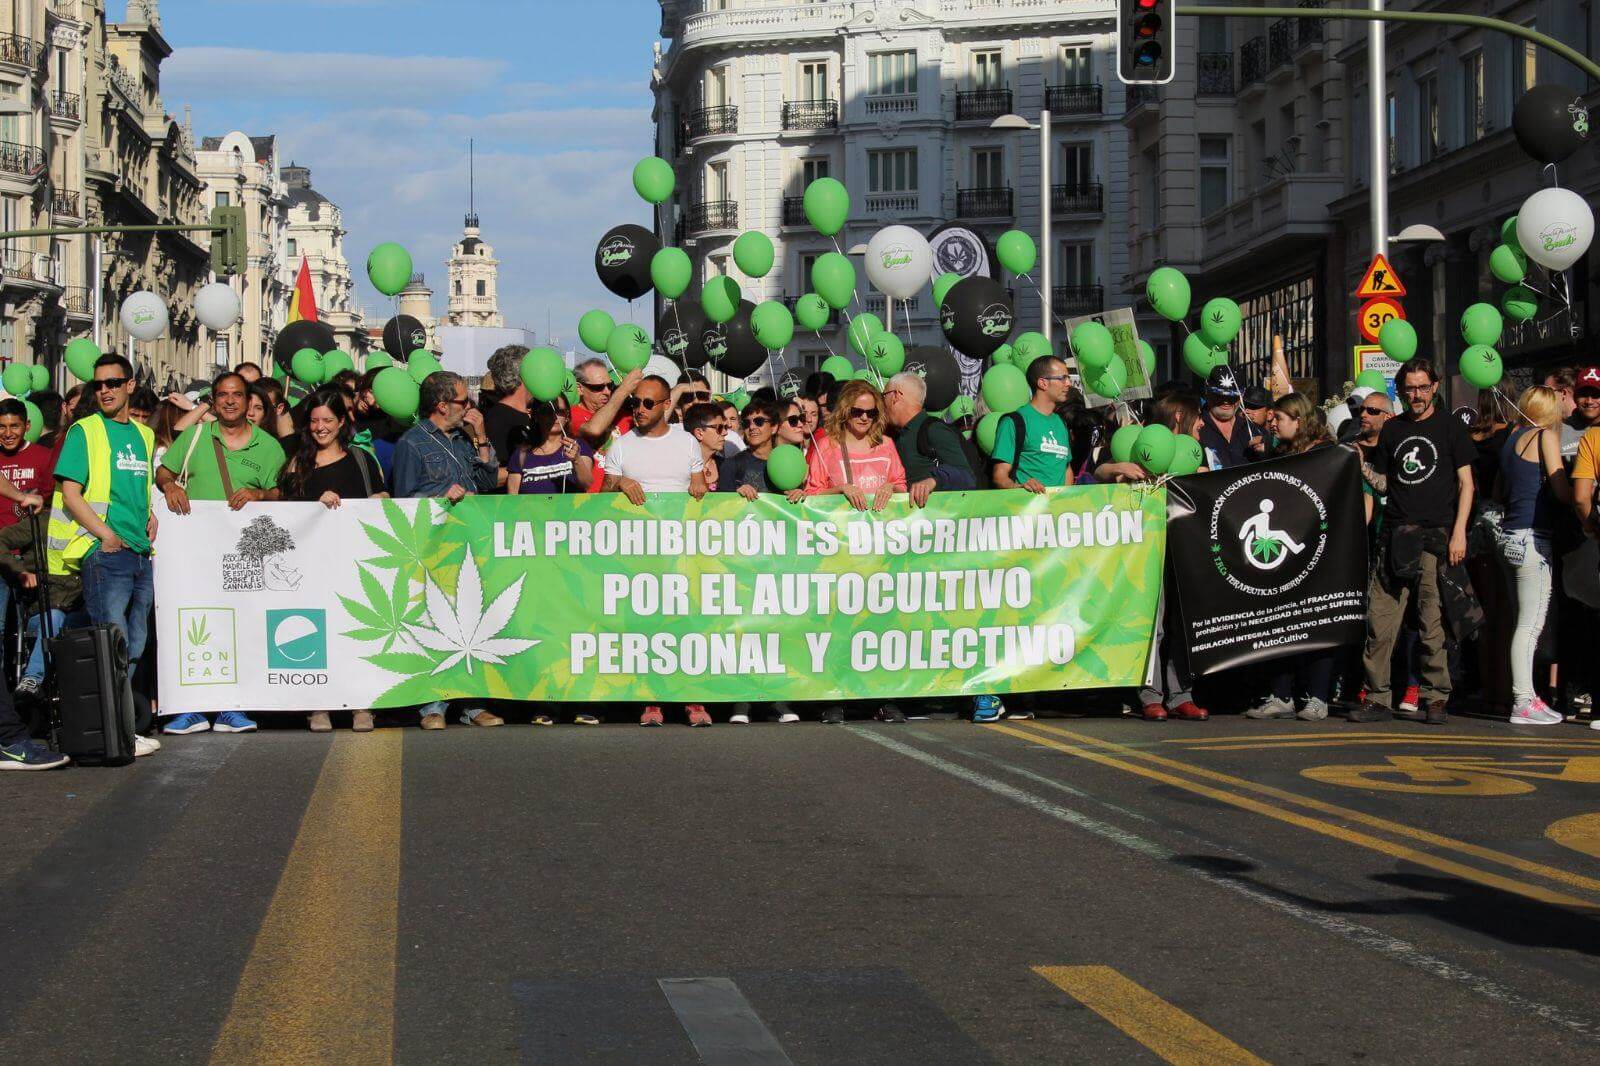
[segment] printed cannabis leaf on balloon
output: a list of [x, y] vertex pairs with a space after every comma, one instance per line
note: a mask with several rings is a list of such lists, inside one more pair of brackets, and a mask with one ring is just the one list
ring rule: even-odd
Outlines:
[[469, 547], [458, 576], [455, 600], [451, 600], [430, 574], [426, 577], [425, 594], [429, 625], [409, 624], [411, 636], [422, 647], [446, 655], [430, 672], [436, 675], [464, 662], [468, 673], [472, 674], [474, 662], [504, 665], [505, 659], [537, 645], [540, 641], [498, 636], [509, 623], [520, 599], [520, 592], [525, 576], [520, 576], [485, 609], [478, 566]]
[[413, 603], [406, 569], [397, 569], [390, 588], [386, 590], [365, 565], [356, 566], [365, 598], [365, 603], [340, 594], [339, 599], [358, 626], [341, 634], [348, 638], [361, 641], [382, 641], [381, 652], [388, 653], [398, 642], [403, 648], [411, 645], [409, 626], [422, 620], [425, 608], [420, 601]]

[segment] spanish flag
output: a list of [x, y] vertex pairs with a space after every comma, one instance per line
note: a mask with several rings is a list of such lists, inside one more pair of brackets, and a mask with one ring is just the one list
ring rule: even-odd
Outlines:
[[291, 300], [287, 318], [288, 323], [303, 321], [317, 322], [318, 317], [313, 288], [310, 276], [307, 258], [303, 255]]

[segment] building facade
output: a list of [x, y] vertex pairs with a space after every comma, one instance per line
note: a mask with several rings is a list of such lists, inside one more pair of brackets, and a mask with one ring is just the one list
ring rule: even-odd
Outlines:
[[[663, 237], [690, 252], [698, 282], [723, 273], [735, 276], [748, 300], [797, 299], [810, 290], [809, 266], [822, 253], [863, 245], [882, 226], [901, 222], [927, 234], [955, 221], [992, 240], [1015, 227], [1040, 237], [1039, 135], [991, 129], [994, 119], [1013, 113], [1033, 122], [1047, 106], [1054, 122], [1051, 142], [1053, 247], [1039, 250], [1054, 261], [1055, 313], [1061, 319], [1132, 304], [1122, 281], [1130, 273], [1126, 234], [1126, 132], [1119, 122], [1123, 93], [1111, 67], [1116, 5], [1075, 0], [1002, 0], [970, 5], [935, 1], [716, 4], [661, 0], [661, 35], [672, 43], [658, 49], [653, 74], [657, 154], [674, 164], [678, 190], [657, 221]], [[807, 183], [824, 175], [842, 180], [851, 193], [851, 220], [836, 242], [816, 234], [803, 217], [802, 196]], [[765, 280], [741, 277], [731, 259], [731, 244], [740, 232], [753, 228], [776, 238], [778, 265]], [[894, 311], [895, 329], [911, 343], [943, 343], [931, 297], [927, 290]], [[810, 368], [844, 345], [836, 325], [815, 336], [801, 330], [785, 361]], [[1034, 279], [1013, 281], [1021, 328], [1036, 328], [1042, 310]], [[884, 314], [883, 296], [870, 292], [864, 277], [857, 309]]]
[[215, 366], [233, 366], [249, 360], [271, 370], [273, 344], [287, 317], [289, 296], [299, 259], [291, 267], [285, 260], [290, 195], [281, 173], [276, 136], [250, 136], [235, 130], [224, 136], [204, 138], [198, 154], [200, 172], [206, 183], [207, 207], [239, 205], [245, 207], [248, 244], [246, 271], [228, 280], [241, 298], [241, 321], [228, 330], [213, 335], [207, 330], [207, 347]]
[[497, 288], [499, 263], [490, 245], [482, 239], [478, 215], [473, 210], [466, 215], [462, 238], [453, 248], [447, 264], [449, 283], [446, 324], [450, 326], [502, 328], [505, 321], [498, 308]]
[[[427, 284], [423, 274], [415, 273], [407, 286], [396, 297], [394, 314], [410, 316], [422, 323], [428, 334], [430, 350], [437, 351], [437, 321], [433, 315], [431, 303], [434, 294]], [[381, 345], [382, 328], [374, 326]]]
[[352, 281], [343, 246], [344, 231], [341, 210], [312, 186], [310, 169], [291, 162], [281, 173], [287, 196], [284, 254], [281, 258], [292, 287], [302, 261], [306, 262], [320, 320], [333, 330], [340, 349], [356, 356], [366, 353], [368, 341], [360, 310], [352, 304]]

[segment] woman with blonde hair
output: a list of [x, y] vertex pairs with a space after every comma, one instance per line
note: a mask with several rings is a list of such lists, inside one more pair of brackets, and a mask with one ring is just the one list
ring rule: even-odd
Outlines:
[[882, 510], [893, 494], [906, 492], [906, 475], [894, 442], [885, 437], [886, 418], [883, 400], [877, 389], [865, 381], [851, 380], [840, 388], [808, 463], [808, 474], [803, 491], [806, 496], [837, 494], [845, 496], [857, 510]]
[[1546, 618], [1552, 588], [1552, 539], [1558, 513], [1557, 503], [1571, 505], [1573, 494], [1560, 453], [1561, 401], [1554, 389], [1537, 385], [1522, 391], [1516, 406], [1526, 422], [1508, 436], [1502, 448], [1495, 496], [1506, 506], [1499, 543], [1502, 558], [1512, 575], [1517, 609], [1510, 649], [1513, 706], [1510, 720], [1513, 725], [1554, 725], [1563, 721], [1562, 715], [1548, 707], [1534, 690], [1533, 673], [1535, 649]]
[[1303, 394], [1296, 392], [1279, 398], [1273, 405], [1269, 418], [1275, 437], [1274, 455], [1280, 456], [1303, 453], [1317, 447], [1334, 443], [1324, 411]]

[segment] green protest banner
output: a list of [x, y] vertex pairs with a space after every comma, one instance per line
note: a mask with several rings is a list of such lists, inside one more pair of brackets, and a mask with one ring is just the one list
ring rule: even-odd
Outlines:
[[[163, 524], [163, 556], [185, 560], [181, 569], [156, 564], [162, 640], [180, 652], [162, 690], [172, 709], [408, 706], [439, 699], [691, 702], [879, 698], [1130, 686], [1143, 681], [1160, 590], [1166, 531], [1164, 490], [1127, 486], [1086, 486], [1037, 495], [1020, 491], [935, 494], [921, 511], [898, 499], [881, 512], [855, 512], [842, 497], [813, 498], [795, 506], [778, 497], [660, 495], [635, 508], [619, 494], [470, 498], [451, 508], [437, 501], [350, 501], [334, 513], [312, 504], [233, 512], [218, 504]], [[215, 555], [225, 580], [201, 583]]]

